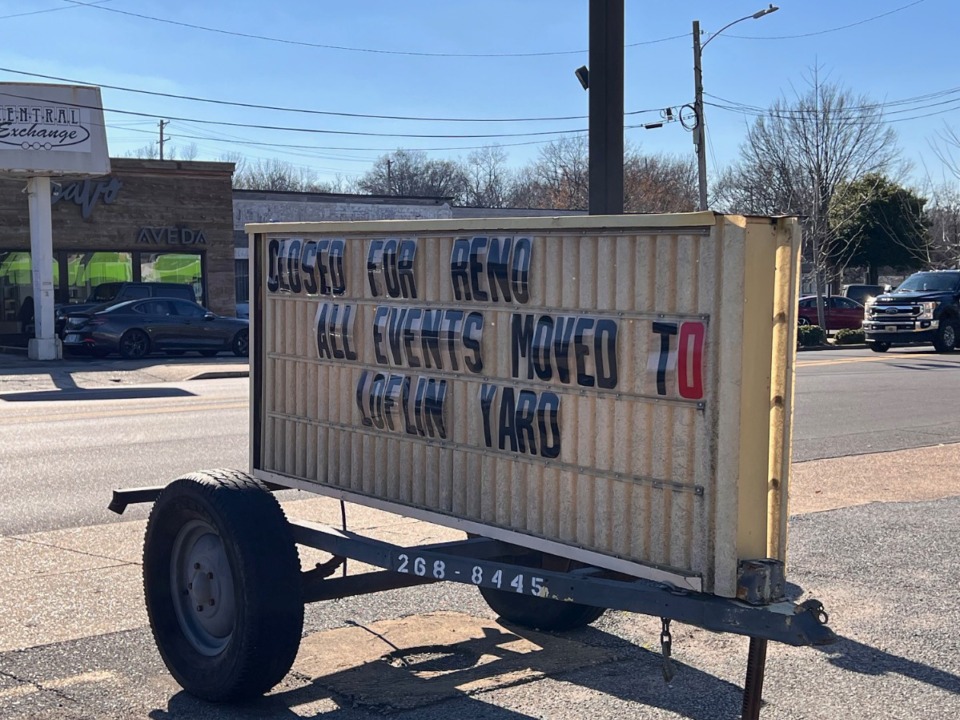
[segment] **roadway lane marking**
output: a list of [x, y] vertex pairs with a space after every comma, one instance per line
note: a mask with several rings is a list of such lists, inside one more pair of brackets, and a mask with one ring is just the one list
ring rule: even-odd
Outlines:
[[812, 367], [857, 363], [877, 362], [893, 360], [912, 360], [917, 361], [932, 360], [936, 359], [942, 362], [944, 358], [940, 354], [934, 355], [900, 354], [895, 353], [879, 355], [878, 353], [876, 357], [866, 356], [868, 357], [845, 358], [826, 360], [815, 359], [803, 360], [797, 360], [796, 366]]
[[0, 700], [23, 697], [44, 691], [53, 690], [63, 690], [77, 685], [99, 683], [111, 680], [115, 677], [114, 673], [106, 671], [95, 671], [64, 678], [58, 678], [47, 682], [39, 683], [31, 682], [27, 685], [22, 685], [4, 690], [0, 690]]
[[61, 413], [41, 415], [4, 416], [0, 417], [0, 425], [33, 424], [48, 422], [61, 422], [75, 420], [102, 419], [148, 415], [171, 414], [189, 412], [203, 412], [219, 410], [245, 409], [249, 407], [249, 403], [245, 401], [219, 404], [193, 405], [162, 408], [142, 408], [138, 409], [91, 411], [87, 412], [69, 413], [65, 412]]

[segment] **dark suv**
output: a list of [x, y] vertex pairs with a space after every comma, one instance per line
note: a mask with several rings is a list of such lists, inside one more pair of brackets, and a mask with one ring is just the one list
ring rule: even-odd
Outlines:
[[68, 315], [75, 313], [84, 313], [99, 305], [113, 304], [129, 300], [156, 297], [178, 298], [196, 302], [197, 300], [193, 285], [180, 283], [148, 282], [108, 282], [95, 286], [85, 302], [79, 304], [59, 305], [55, 307], [55, 327], [57, 334], [61, 336]]
[[892, 292], [877, 296], [867, 305], [863, 325], [866, 343], [876, 352], [886, 352], [893, 344], [932, 343], [937, 352], [950, 352], [957, 348], [960, 337], [960, 270], [924, 271], [910, 276]]

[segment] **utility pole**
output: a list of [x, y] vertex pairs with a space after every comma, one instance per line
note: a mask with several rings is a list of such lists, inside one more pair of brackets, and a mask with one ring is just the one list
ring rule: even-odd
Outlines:
[[702, 75], [701, 64], [703, 48], [728, 28], [738, 23], [751, 19], [755, 20], [777, 11], [779, 8], [770, 3], [767, 8], [762, 9], [752, 14], [737, 19], [727, 24], [710, 36], [702, 46], [699, 21], [694, 20], [692, 25], [693, 33], [694, 66], [695, 86], [695, 98], [694, 105], [697, 123], [693, 133], [693, 140], [696, 148], [698, 169], [699, 203], [699, 210], [707, 210], [706, 146]]
[[693, 41], [695, 88], [695, 99], [694, 106], [696, 118], [696, 126], [693, 133], [693, 137], [697, 158], [699, 198], [699, 210], [707, 210], [707, 189], [706, 166], [705, 128], [701, 61], [702, 50], [700, 39], [700, 26], [698, 20], [693, 20]]
[[589, 13], [589, 214], [623, 214], [623, 191], [624, 43], [624, 0], [590, 0]]
[[165, 140], [164, 131], [164, 127], [170, 123], [162, 119], [159, 122], [160, 133], [159, 138], [159, 159], [164, 161], [164, 144]]
[[389, 158], [386, 159], [387, 175], [387, 195], [393, 195], [392, 186], [392, 172], [391, 168], [392, 164], [392, 160]]

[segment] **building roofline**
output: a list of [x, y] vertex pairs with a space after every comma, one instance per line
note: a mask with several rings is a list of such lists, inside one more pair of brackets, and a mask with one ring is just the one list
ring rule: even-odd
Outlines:
[[292, 191], [255, 190], [234, 188], [233, 192], [235, 197], [246, 197], [250, 199], [280, 199], [303, 202], [320, 200], [350, 202], [362, 202], [380, 204], [397, 204], [430, 205], [437, 206], [451, 203], [452, 197], [425, 196], [380, 195]]

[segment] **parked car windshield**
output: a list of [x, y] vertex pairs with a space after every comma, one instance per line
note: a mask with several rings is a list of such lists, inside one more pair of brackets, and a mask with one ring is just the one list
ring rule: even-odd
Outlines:
[[119, 290], [121, 283], [103, 283], [94, 288], [89, 298], [88, 302], [105, 302], [115, 298]]
[[932, 272], [921, 272], [910, 277], [901, 284], [894, 292], [898, 293], [909, 292], [934, 291], [949, 291], [954, 289], [960, 280], [960, 273]]

